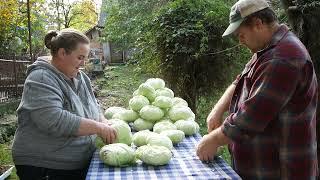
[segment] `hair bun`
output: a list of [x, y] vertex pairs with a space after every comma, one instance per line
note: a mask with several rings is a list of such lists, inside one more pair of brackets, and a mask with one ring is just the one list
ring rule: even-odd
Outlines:
[[53, 30], [50, 31], [46, 34], [44, 39], [45, 43], [45, 46], [49, 49], [51, 49], [52, 45], [52, 38], [56, 37], [57, 35], [58, 37], [58, 32]]

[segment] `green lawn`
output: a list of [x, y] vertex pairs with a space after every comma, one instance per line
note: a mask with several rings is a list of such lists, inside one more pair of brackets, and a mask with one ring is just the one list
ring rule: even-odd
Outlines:
[[[103, 109], [113, 106], [117, 106], [128, 107], [128, 102], [132, 95], [133, 91], [137, 89], [141, 83], [145, 82], [149, 78], [153, 75], [143, 73], [133, 65], [120, 65], [118, 66], [107, 66], [104, 74], [100, 76], [95, 80], [93, 82], [94, 87], [98, 95], [98, 99]], [[0, 144], [0, 164], [13, 164], [11, 154], [10, 143], [5, 144]], [[200, 132], [203, 136], [206, 132], [206, 127], [205, 118], [208, 112], [205, 111], [201, 117], [200, 115], [197, 119], [200, 125]], [[230, 164], [230, 155], [224, 146], [221, 153], [222, 157]], [[18, 179], [16, 175], [14, 171], [8, 179], [13, 180]], [[222, 92], [216, 93], [216, 97], [212, 97], [214, 102], [219, 98]], [[202, 104], [200, 108], [200, 112], [202, 106], [204, 107], [209, 105]]]
[[[11, 153], [11, 142], [4, 144], [0, 144], [0, 165], [13, 165], [13, 163]], [[7, 179], [8, 180], [17, 180], [18, 178], [16, 174], [16, 172], [15, 167], [13, 171], [11, 174]]]

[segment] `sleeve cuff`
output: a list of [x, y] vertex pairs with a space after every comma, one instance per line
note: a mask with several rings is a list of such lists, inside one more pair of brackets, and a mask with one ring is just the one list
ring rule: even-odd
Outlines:
[[222, 126], [222, 132], [229, 138], [233, 141], [238, 142], [242, 142], [250, 139], [250, 136], [243, 130], [234, 123], [233, 124], [233, 119], [235, 115], [236, 114], [232, 114], [228, 117], [227, 117]]
[[239, 76], [238, 74], [236, 78], [232, 83], [232, 84], [237, 85], [240, 79], [240, 75], [241, 77], [240, 73]]

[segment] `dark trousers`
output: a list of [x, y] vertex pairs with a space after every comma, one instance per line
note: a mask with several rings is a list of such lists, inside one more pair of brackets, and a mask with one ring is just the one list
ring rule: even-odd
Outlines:
[[86, 176], [87, 172], [87, 168], [76, 170], [63, 170], [51, 169], [26, 165], [16, 165], [17, 173], [18, 177], [22, 180], [84, 180]]

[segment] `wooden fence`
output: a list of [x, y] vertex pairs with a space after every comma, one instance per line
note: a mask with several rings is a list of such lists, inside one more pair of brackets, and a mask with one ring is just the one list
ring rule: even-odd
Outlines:
[[26, 76], [26, 74], [27, 66], [32, 63], [28, 57], [6, 56], [0, 56], [0, 103], [6, 102], [12, 100], [10, 99], [18, 98], [22, 95], [23, 87]]

